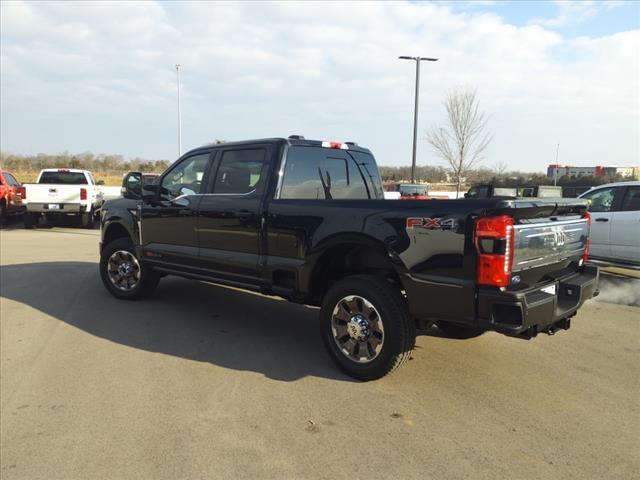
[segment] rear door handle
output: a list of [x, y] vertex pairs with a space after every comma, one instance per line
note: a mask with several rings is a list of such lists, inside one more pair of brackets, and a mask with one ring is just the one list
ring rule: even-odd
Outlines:
[[609, 220], [609, 219], [604, 217], [600, 217], [595, 219], [596, 222], [608, 222]]

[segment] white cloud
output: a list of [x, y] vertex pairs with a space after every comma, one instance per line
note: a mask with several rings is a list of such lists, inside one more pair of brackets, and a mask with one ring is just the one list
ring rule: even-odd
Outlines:
[[598, 4], [592, 0], [555, 0], [558, 11], [558, 15], [553, 18], [545, 18], [534, 19], [531, 23], [539, 24], [548, 27], [552, 28], [583, 22], [596, 16], [599, 8]]
[[592, 0], [554, 0], [559, 14], [552, 18], [538, 18], [531, 20], [531, 24], [538, 24], [550, 28], [562, 27], [568, 25], [581, 23], [596, 17], [602, 11], [612, 10], [622, 6], [627, 2], [619, 0], [602, 0], [598, 1]]
[[[487, 165], [503, 160], [520, 169], [541, 169], [553, 158], [556, 142], [561, 141], [561, 161], [580, 163], [639, 162], [638, 139], [638, 31], [597, 38], [567, 39], [541, 25], [513, 26], [493, 14], [454, 13], [448, 5], [428, 3], [258, 3], [29, 3], [1, 2], [2, 149], [18, 151], [92, 150], [155, 158], [171, 158], [175, 150], [175, 63], [183, 64], [183, 145], [196, 146], [216, 138], [237, 139], [302, 133], [309, 137], [354, 140], [373, 149], [383, 164], [406, 164], [411, 153], [414, 64], [397, 60], [397, 55], [416, 54], [440, 57], [440, 62], [424, 64], [421, 89], [420, 132], [442, 119], [440, 102], [446, 91], [460, 84], [478, 88], [482, 106], [491, 115], [494, 138]], [[419, 162], [438, 162], [425, 142], [420, 141]]]

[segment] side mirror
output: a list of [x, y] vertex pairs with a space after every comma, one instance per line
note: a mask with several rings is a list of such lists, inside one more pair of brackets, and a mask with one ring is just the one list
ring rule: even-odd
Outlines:
[[97, 180], [96, 183], [96, 185], [101, 186], [105, 185], [105, 184], [104, 180]]
[[142, 199], [143, 195], [142, 188], [142, 172], [130, 172], [124, 176], [122, 185], [121, 190], [122, 196], [127, 199], [138, 200]]

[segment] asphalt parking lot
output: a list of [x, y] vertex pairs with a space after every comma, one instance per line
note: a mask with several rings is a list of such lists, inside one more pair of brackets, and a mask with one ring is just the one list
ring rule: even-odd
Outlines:
[[[0, 233], [0, 361], [1, 479], [20, 479], [333, 478], [535, 479], [638, 478], [640, 465], [640, 308], [634, 305], [640, 282], [621, 270], [605, 276], [604, 301], [590, 301], [575, 318], [571, 330], [526, 341], [490, 333], [468, 340], [447, 339], [435, 327], [419, 337], [413, 359], [398, 373], [375, 382], [359, 383], [341, 374], [330, 361], [320, 341], [314, 309], [222, 287], [170, 277], [163, 279], [154, 298], [141, 302], [123, 302], [110, 297], [101, 285], [97, 269], [99, 231], [55, 227], [30, 231], [10, 227]], [[616, 295], [624, 288], [630, 296]]]

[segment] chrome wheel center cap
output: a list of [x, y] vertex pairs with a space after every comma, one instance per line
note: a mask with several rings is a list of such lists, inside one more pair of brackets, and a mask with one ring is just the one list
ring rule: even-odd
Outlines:
[[124, 263], [118, 266], [118, 272], [121, 276], [125, 277], [129, 275], [131, 272], [131, 264], [129, 263]]
[[353, 316], [350, 320], [347, 325], [347, 330], [349, 335], [353, 340], [360, 341], [364, 341], [368, 339], [371, 333], [369, 322], [366, 318], [359, 314]]

